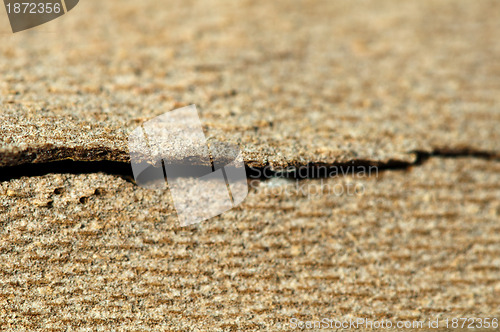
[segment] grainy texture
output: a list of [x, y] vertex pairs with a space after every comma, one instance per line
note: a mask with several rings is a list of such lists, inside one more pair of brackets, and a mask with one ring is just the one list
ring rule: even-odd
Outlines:
[[[304, 319], [364, 317], [373, 319], [422, 320], [438, 317], [500, 317], [500, 295], [500, 163], [474, 159], [444, 159], [436, 158], [410, 170], [388, 171], [364, 179], [357, 176], [301, 181], [298, 193], [294, 183], [279, 178], [255, 184], [241, 207], [195, 227], [179, 228], [168, 194], [142, 189], [119, 178], [103, 174], [81, 175], [51, 175], [2, 182], [0, 189], [1, 224], [0, 249], [0, 319], [2, 327], [48, 328], [83, 327], [182, 330], [277, 330], [277, 322], [285, 322], [293, 316]], [[364, 194], [339, 196], [341, 187], [349, 188], [348, 182], [364, 189]]]
[[[367, 317], [371, 319], [422, 320], [438, 317], [500, 317], [500, 132], [498, 128], [500, 117], [500, 2], [492, 0], [352, 1], [160, 1], [154, 0], [84, 1], [63, 17], [32, 30], [12, 35], [5, 16], [0, 11], [0, 166], [29, 165], [67, 159], [83, 161], [128, 161], [127, 136], [138, 125], [167, 111], [190, 104], [197, 104], [209, 139], [239, 145], [247, 165], [280, 167], [324, 163], [331, 165], [353, 161], [392, 165], [413, 164], [417, 152], [460, 152], [472, 158], [453, 159], [433, 158], [407, 169], [387, 170], [369, 178], [346, 177], [300, 181], [298, 190], [294, 182], [278, 179], [251, 182], [254, 186], [243, 205], [198, 226], [179, 228], [168, 192], [145, 190], [112, 174], [55, 174], [15, 178], [27, 168], [2, 168], [0, 187], [0, 329], [65, 329], [69, 328], [143, 330], [275, 330], [293, 316], [303, 319]], [[93, 164], [88, 169], [120, 174], [127, 164]], [[356, 185], [364, 194], [345, 195]]]
[[171, 1], [167, 2], [125, 0], [121, 1], [84, 1], [62, 18], [27, 32], [12, 35], [5, 19], [0, 46], [0, 96], [2, 100], [2, 120], [0, 124], [0, 166], [69, 158], [77, 160], [128, 160], [127, 134], [141, 122], [180, 106], [194, 103], [199, 106], [208, 136], [240, 145], [248, 164], [282, 166], [312, 162], [336, 163], [356, 159], [383, 161], [396, 160], [413, 161], [415, 149], [428, 152], [439, 149], [487, 151], [498, 155], [500, 104], [500, 43], [498, 37], [500, 25], [500, 3], [496, 1], [286, 1]]

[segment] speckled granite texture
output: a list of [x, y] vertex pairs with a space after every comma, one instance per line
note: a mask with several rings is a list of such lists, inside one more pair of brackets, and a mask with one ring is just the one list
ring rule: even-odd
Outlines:
[[[6, 16], [0, 11], [0, 284], [0, 330], [107, 330], [222, 331], [287, 330], [288, 319], [355, 318], [406, 320], [465, 317], [500, 317], [500, 92], [500, 2], [487, 0], [361, 1], [107, 1], [85, 0], [63, 17], [32, 30], [12, 35]], [[235, 144], [242, 150], [246, 166], [279, 168], [294, 165], [354, 163], [384, 165], [378, 174], [361, 178], [350, 176], [293, 181], [276, 178], [254, 180], [247, 200], [237, 208], [197, 226], [179, 227], [169, 193], [142, 189], [127, 178], [127, 135], [141, 123], [163, 113], [190, 104], [197, 104], [208, 139]], [[121, 162], [117, 164], [70, 164], [52, 169], [47, 162], [60, 160]]]
[[[168, 194], [142, 189], [119, 178], [103, 174], [79, 175], [49, 175], [3, 182], [0, 186], [1, 227], [0, 248], [0, 318], [3, 327], [54, 328], [78, 327], [180, 330], [275, 330], [278, 322], [286, 323], [292, 317], [304, 319], [366, 317], [371, 319], [422, 320], [438, 317], [498, 317], [500, 313], [500, 224], [500, 164], [482, 160], [433, 158], [422, 165], [408, 170], [386, 171], [367, 178], [352, 176], [319, 180], [303, 180], [299, 184], [277, 179], [253, 183], [251, 192], [243, 204], [219, 217], [195, 226], [180, 229]], [[349, 183], [364, 189], [353, 195], [348, 194]]]
[[498, 30], [500, 26], [500, 4], [496, 1], [366, 1], [362, 2], [254, 1], [171, 1], [167, 4], [151, 1], [84, 1], [62, 18], [22, 34], [11, 35], [5, 21], [0, 46], [0, 90], [2, 101], [2, 118], [0, 128], [0, 166], [71, 158], [78, 160], [128, 160], [127, 134], [143, 121], [183, 105], [198, 104], [209, 136], [240, 145], [249, 164], [282, 166], [312, 162], [343, 162], [354, 159], [412, 161], [414, 151], [432, 151], [436, 149], [477, 150], [498, 154], [499, 130], [500, 79]]

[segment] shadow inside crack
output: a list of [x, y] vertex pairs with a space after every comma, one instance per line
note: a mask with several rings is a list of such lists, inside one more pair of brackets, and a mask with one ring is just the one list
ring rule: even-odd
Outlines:
[[[385, 162], [366, 160], [355, 160], [344, 163], [331, 164], [311, 163], [304, 165], [297, 165], [277, 170], [269, 166], [257, 167], [251, 167], [245, 165], [248, 180], [265, 180], [278, 177], [298, 180], [334, 177], [352, 174], [359, 174], [359, 172], [376, 172], [388, 170], [406, 170], [412, 167], [421, 165], [431, 158], [457, 158], [468, 157], [499, 161], [498, 154], [490, 152], [470, 150], [445, 150], [441, 149], [431, 153], [418, 151], [413, 151], [416, 157], [415, 162], [407, 162], [396, 160], [390, 160]], [[27, 177], [33, 177], [51, 174], [84, 174], [101, 173], [118, 176], [131, 183], [135, 183], [131, 165], [127, 162], [109, 161], [85, 161], [64, 160], [42, 163], [28, 163], [12, 166], [0, 167], [0, 182]], [[178, 173], [178, 177], [188, 177], [199, 172], [200, 165], [182, 165], [182, 172]]]
[[129, 182], [133, 182], [132, 170], [130, 164], [125, 162], [105, 161], [95, 161], [91, 162], [67, 160], [44, 163], [32, 163], [3, 167], [0, 168], [0, 181], [8, 181], [25, 177], [32, 177], [41, 176], [49, 174], [89, 174], [101, 172], [107, 174], [119, 176]]

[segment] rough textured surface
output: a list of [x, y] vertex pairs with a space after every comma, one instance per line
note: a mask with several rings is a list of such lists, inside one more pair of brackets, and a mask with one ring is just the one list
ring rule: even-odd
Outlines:
[[[500, 2], [492, 0], [352, 1], [310, 1], [151, 0], [85, 1], [60, 19], [21, 34], [11, 34], [6, 17], [0, 12], [0, 168], [0, 186], [0, 329], [82, 329], [173, 330], [275, 330], [293, 316], [303, 319], [367, 317], [372, 319], [421, 320], [438, 317], [500, 317], [500, 131], [498, 127], [500, 116]], [[253, 188], [243, 205], [196, 227], [180, 228], [168, 193], [144, 190], [114, 174], [129, 174], [127, 163], [58, 164], [57, 170], [38, 163], [68, 159], [83, 161], [128, 161], [127, 136], [138, 125], [167, 111], [190, 104], [197, 104], [208, 139], [239, 145], [248, 166], [329, 165], [352, 161], [396, 166], [415, 162], [416, 152], [462, 152], [472, 158], [434, 158], [406, 169], [387, 170], [369, 178], [346, 177], [300, 181], [298, 189], [288, 180], [251, 181]], [[35, 164], [30, 177], [18, 177]]]
[[[500, 313], [500, 224], [500, 164], [476, 159], [447, 159], [433, 158], [422, 165], [408, 170], [388, 171], [363, 178], [357, 176], [301, 181], [299, 193], [294, 189], [295, 183], [280, 179], [254, 183], [250, 195], [240, 207], [197, 227], [179, 228], [167, 194], [143, 189], [110, 175], [50, 175], [2, 182], [0, 188], [1, 227], [0, 246], [0, 319], [2, 327], [48, 328], [85, 327], [185, 330], [278, 330], [276, 324], [294, 316], [303, 319], [365, 317], [373, 319], [422, 320], [438, 317], [498, 317]], [[350, 183], [365, 189], [356, 195], [340, 195], [340, 188], [348, 188]]]
[[69, 158], [77, 160], [128, 160], [126, 141], [129, 131], [145, 120], [177, 107], [193, 103], [199, 105], [208, 136], [240, 145], [247, 163], [255, 165], [270, 164], [277, 166], [315, 162], [333, 163], [356, 159], [412, 161], [414, 150], [429, 151], [442, 148], [488, 151], [498, 155], [500, 105], [500, 43], [498, 37], [500, 25], [500, 3], [496, 1], [367, 1], [360, 2], [262, 1], [169, 1], [168, 5], [154, 0], [124, 1], [84, 1], [62, 18], [28, 32], [12, 35], [5, 19], [0, 27], [0, 89], [2, 120], [0, 124], [0, 166]]

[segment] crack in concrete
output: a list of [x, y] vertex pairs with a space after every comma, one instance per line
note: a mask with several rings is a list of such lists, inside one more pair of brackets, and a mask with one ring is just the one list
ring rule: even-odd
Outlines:
[[[350, 174], [365, 170], [371, 167], [376, 168], [377, 172], [389, 170], [407, 170], [412, 167], [421, 165], [431, 158], [464, 158], [469, 157], [490, 160], [500, 163], [500, 157], [496, 153], [466, 149], [441, 149], [431, 152], [411, 151], [416, 157], [414, 162], [409, 162], [398, 160], [390, 160], [386, 162], [367, 160], [354, 160], [344, 163], [333, 163], [329, 164], [313, 162], [291, 166], [285, 169], [274, 169], [268, 165], [261, 167], [251, 167], [246, 163], [247, 175], [249, 179], [265, 180], [278, 177], [301, 180], [306, 179], [325, 178], [336, 176]], [[35, 177], [50, 174], [82, 174], [103, 173], [118, 176], [131, 183], [135, 183], [132, 172], [130, 162], [108, 160], [90, 161], [63, 160], [43, 163], [26, 163], [12, 166], [0, 167], [0, 181], [8, 181], [25, 177]]]

